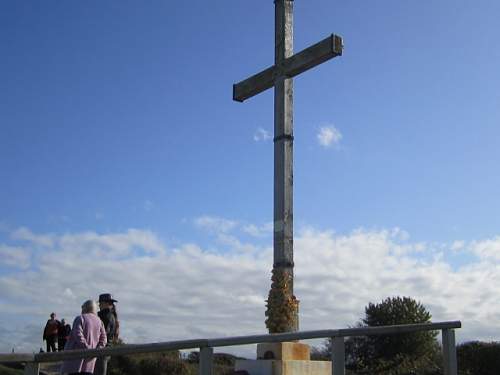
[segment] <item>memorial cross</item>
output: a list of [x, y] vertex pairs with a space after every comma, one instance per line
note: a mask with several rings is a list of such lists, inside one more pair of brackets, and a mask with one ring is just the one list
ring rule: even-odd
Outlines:
[[[233, 85], [233, 100], [241, 102], [274, 86], [274, 225], [273, 246], [274, 250], [273, 277], [277, 275], [285, 275], [285, 292], [295, 300], [293, 293], [293, 135], [293, 77], [326, 61], [342, 54], [343, 45], [341, 37], [333, 34], [325, 39], [293, 55], [293, 0], [275, 0], [275, 61], [274, 65], [247, 79]], [[266, 321], [270, 333], [294, 331], [298, 329], [298, 312], [282, 298], [277, 303], [284, 306], [279, 306], [280, 314], [294, 315], [284, 326], [272, 328]], [[268, 300], [268, 307], [267, 316], [273, 315], [269, 310], [273, 301]]]

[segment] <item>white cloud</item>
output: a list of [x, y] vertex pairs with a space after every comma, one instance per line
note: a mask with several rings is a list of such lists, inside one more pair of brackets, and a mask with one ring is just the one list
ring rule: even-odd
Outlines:
[[465, 244], [465, 242], [461, 240], [457, 240], [453, 242], [451, 246], [451, 250], [458, 251], [464, 248]]
[[[204, 216], [195, 221], [199, 227], [213, 231], [215, 238], [230, 248], [220, 251], [193, 244], [186, 244], [168, 249], [153, 232], [134, 229], [122, 233], [100, 234], [89, 232], [52, 235], [52, 245], [36, 258], [32, 267], [24, 270], [13, 269], [7, 274], [0, 275], [0, 352], [7, 352], [15, 345], [17, 351], [31, 352], [41, 346], [40, 331], [51, 310], [70, 321], [78, 313], [81, 302], [104, 292], [111, 292], [118, 300], [122, 334], [127, 343], [265, 333], [264, 314], [272, 264], [272, 247], [244, 242], [229, 232], [237, 227], [237, 222], [220, 218]], [[295, 293], [300, 301], [301, 330], [347, 327], [360, 319], [368, 302], [377, 302], [389, 296], [404, 295], [418, 299], [432, 312], [434, 321], [462, 319], [464, 328], [457, 331], [459, 341], [474, 339], [483, 340], [498, 340], [500, 324], [498, 290], [500, 283], [500, 259], [490, 255], [497, 239], [478, 242], [470, 249], [488, 257], [454, 269], [446, 260], [446, 256], [435, 256], [436, 252], [452, 253], [451, 247], [434, 250], [422, 243], [410, 243], [407, 235], [399, 229], [377, 230], [358, 230], [345, 234], [309, 229], [295, 231]]]
[[75, 295], [74, 294], [70, 288], [65, 288], [64, 292], [63, 290], [63, 295], [74, 300], [75, 299]]
[[256, 131], [253, 137], [254, 141], [258, 142], [263, 141], [267, 141], [272, 139], [271, 133], [264, 129], [259, 127]]
[[410, 237], [408, 232], [398, 227], [396, 227], [391, 230], [391, 236], [394, 238], [404, 241], [408, 240], [409, 238]]
[[53, 244], [53, 237], [51, 234], [37, 235], [33, 234], [30, 230], [24, 227], [21, 227], [11, 233], [11, 238], [15, 240], [19, 240], [31, 242], [32, 244], [43, 247], [51, 247]]
[[30, 266], [30, 257], [29, 252], [25, 249], [20, 247], [16, 247], [0, 244], [0, 265], [8, 266], [17, 268], [26, 269]]
[[230, 231], [236, 227], [238, 223], [234, 221], [214, 216], [210, 216], [206, 215], [196, 218], [194, 221], [195, 225], [200, 228], [207, 230], [213, 233], [226, 233]]
[[482, 241], [475, 242], [471, 244], [472, 253], [473, 252], [481, 258], [485, 260], [491, 260], [500, 261], [500, 236], [495, 237], [495, 238]]
[[267, 236], [272, 233], [273, 229], [273, 222], [269, 222], [265, 224], [260, 226], [253, 224], [249, 224], [245, 225], [242, 227], [242, 231], [247, 234], [254, 237], [263, 237]]
[[150, 231], [134, 229], [130, 229], [124, 233], [99, 234], [94, 232], [86, 232], [74, 234], [65, 234], [57, 238], [56, 245], [62, 249], [71, 249], [75, 252], [88, 252], [94, 256], [111, 258], [119, 256], [129, 256], [133, 255], [133, 251], [137, 249], [149, 254], [154, 253], [161, 253], [166, 250], [164, 246], [155, 234]]
[[338, 129], [332, 125], [327, 126], [320, 127], [317, 137], [318, 143], [323, 147], [327, 148], [340, 142], [342, 138], [342, 135]]

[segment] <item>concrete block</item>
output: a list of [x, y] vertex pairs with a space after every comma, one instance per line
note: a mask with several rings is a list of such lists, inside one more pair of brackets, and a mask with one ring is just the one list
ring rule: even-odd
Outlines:
[[309, 345], [297, 342], [281, 342], [279, 343], [262, 343], [257, 345], [257, 359], [291, 360], [303, 360], [307, 361], [310, 360], [310, 349]]
[[280, 360], [237, 360], [235, 366], [235, 371], [245, 371], [250, 375], [332, 375], [332, 369], [331, 362], [327, 361], [311, 361], [289, 360], [282, 361]]

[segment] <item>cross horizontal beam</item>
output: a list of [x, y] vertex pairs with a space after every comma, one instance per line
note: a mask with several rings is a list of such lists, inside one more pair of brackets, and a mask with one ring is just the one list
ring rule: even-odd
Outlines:
[[284, 60], [282, 64], [278, 66], [274, 65], [256, 74], [245, 80], [233, 85], [233, 100], [241, 102], [266, 90], [274, 86], [276, 78], [283, 76], [287, 78], [291, 78], [324, 62], [332, 58], [342, 55], [343, 46], [341, 37], [333, 34], [321, 41]]

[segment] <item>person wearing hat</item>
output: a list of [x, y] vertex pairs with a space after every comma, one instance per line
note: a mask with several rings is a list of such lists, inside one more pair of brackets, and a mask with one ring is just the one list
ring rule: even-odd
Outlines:
[[[119, 323], [115, 304], [117, 300], [113, 299], [112, 295], [108, 293], [99, 294], [99, 310], [98, 315], [104, 325], [107, 337], [107, 345], [110, 345], [118, 340], [119, 330]], [[106, 375], [107, 371], [107, 367], [110, 357], [99, 357], [97, 360], [94, 371], [94, 375]]]

